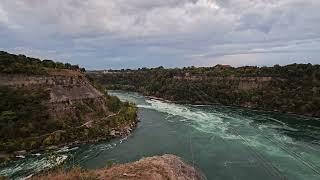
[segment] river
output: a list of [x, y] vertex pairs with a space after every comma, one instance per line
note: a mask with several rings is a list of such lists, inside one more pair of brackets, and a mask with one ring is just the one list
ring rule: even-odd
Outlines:
[[110, 94], [117, 96], [123, 101], [135, 102], [139, 108], [138, 115], [140, 122], [136, 130], [128, 137], [98, 144], [88, 144], [71, 148], [65, 147], [50, 155], [35, 154], [12, 163], [0, 169], [0, 175], [6, 175], [12, 178], [19, 178], [28, 176], [45, 168], [52, 167], [64, 162], [66, 166], [78, 166], [90, 169], [102, 168], [111, 163], [123, 163], [138, 160], [143, 157], [167, 154], [174, 154], [181, 157], [201, 170], [208, 180], [274, 180], [278, 179], [307, 180], [320, 180], [320, 119], [303, 117], [272, 112], [257, 111], [234, 107], [181, 105], [148, 99], [137, 93], [117, 91], [111, 91]]

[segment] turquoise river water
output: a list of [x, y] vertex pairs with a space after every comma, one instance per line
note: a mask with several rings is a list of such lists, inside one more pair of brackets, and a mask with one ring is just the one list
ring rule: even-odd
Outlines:
[[205, 106], [183, 105], [147, 99], [143, 96], [136, 93], [116, 91], [111, 91], [110, 94], [117, 96], [122, 100], [136, 103], [139, 108], [138, 114], [140, 122], [137, 128], [129, 137], [96, 144], [88, 144], [75, 147], [65, 147], [49, 155], [35, 154], [12, 163], [5, 167], [0, 167], [0, 174], [13, 178], [23, 178], [47, 168], [53, 167], [62, 163], [66, 166], [79, 166], [90, 169], [102, 168], [111, 162], [116, 163], [123, 163], [138, 160], [143, 157], [167, 154], [174, 154], [180, 156], [186, 161], [200, 169], [208, 180], [274, 180], [278, 179], [307, 180], [320, 180], [320, 119], [302, 117], [272, 112], [257, 111], [239, 108], [222, 106]]

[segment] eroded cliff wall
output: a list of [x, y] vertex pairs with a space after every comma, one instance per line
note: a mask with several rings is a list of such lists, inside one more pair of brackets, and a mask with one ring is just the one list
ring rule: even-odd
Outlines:
[[[49, 111], [51, 118], [61, 121], [66, 120], [73, 120], [78, 119], [79, 123], [95, 118], [94, 116], [98, 113], [107, 115], [110, 114], [106, 105], [104, 94], [96, 89], [87, 79], [84, 75], [80, 73], [74, 74], [73, 71], [65, 71], [62, 73], [57, 73], [59, 72], [52, 73], [46, 76], [37, 76], [15, 75], [0, 75], [0, 85], [4, 86], [8, 86], [14, 88], [21, 88], [34, 89], [38, 88], [45, 89], [50, 95], [49, 101], [43, 102], [49, 109]], [[86, 108], [86, 113], [82, 112], [84, 118], [80, 117], [79, 112], [77, 116], [77, 111], [79, 111], [80, 106], [84, 106], [81, 108]]]
[[[7, 110], [1, 109], [0, 113], [2, 119], [5, 119], [6, 123], [0, 124], [3, 131], [9, 127], [13, 130], [11, 134], [3, 133], [0, 134], [0, 152], [10, 153], [19, 150], [32, 150], [48, 148], [50, 146], [56, 146], [84, 142], [93, 142], [104, 139], [108, 139], [113, 137], [126, 135], [132, 131], [136, 124], [136, 107], [128, 103], [121, 103], [119, 99], [110, 96], [106, 93], [98, 90], [82, 73], [70, 70], [62, 70], [48, 69], [46, 75], [3, 74], [0, 74], [0, 85], [2, 92], [10, 91], [5, 103], [9, 104], [14, 100], [16, 105]], [[34, 105], [32, 97], [33, 93], [37, 95], [34, 99], [41, 102]], [[26, 116], [20, 113], [18, 107], [23, 107]], [[12, 93], [20, 93], [18, 98]], [[41, 111], [34, 106], [41, 107]], [[29, 107], [30, 102], [33, 107]]]

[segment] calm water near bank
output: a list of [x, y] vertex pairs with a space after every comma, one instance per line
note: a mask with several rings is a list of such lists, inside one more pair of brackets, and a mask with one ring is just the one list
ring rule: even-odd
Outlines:
[[166, 154], [174, 154], [180, 156], [200, 169], [209, 180], [219, 179], [223, 180], [234, 179], [245, 180], [252, 179], [269, 180], [282, 179], [305, 180], [320, 180], [320, 119], [294, 116], [271, 112], [263, 112], [231, 107], [215, 106], [204, 106], [182, 105], [168, 103], [157, 100], [150, 100], [137, 93], [114, 91], [109, 93], [118, 96], [121, 100], [133, 102], [138, 105], [140, 122], [136, 130], [129, 137], [93, 145], [84, 145], [74, 148], [64, 148], [50, 156], [37, 154], [20, 160], [0, 169], [0, 175], [8, 175], [13, 178], [24, 177], [46, 168], [65, 162], [67, 166], [79, 166], [90, 169], [105, 167], [109, 162], [120, 163], [134, 161], [143, 157]]

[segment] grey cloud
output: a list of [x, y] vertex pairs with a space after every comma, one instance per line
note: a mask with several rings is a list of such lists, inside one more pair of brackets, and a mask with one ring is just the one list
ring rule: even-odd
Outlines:
[[[239, 61], [245, 61], [244, 54], [252, 54], [250, 63], [259, 64], [267, 63], [268, 57], [275, 59], [291, 57], [290, 53], [299, 57], [311, 57], [311, 62], [319, 62], [315, 59], [320, 57], [319, 45], [320, 27], [320, 16], [318, 12], [320, 1], [316, 0], [182, 0], [115, 0], [111, 1], [91, 0], [57, 0], [53, 1], [45, 0], [14, 1], [10, 0], [1, 0], [0, 5], [0, 49], [37, 55], [75, 62], [90, 68], [113, 67], [133, 67], [159, 65], [171, 66], [202, 65], [222, 62], [230, 62], [235, 65], [241, 64], [234, 59], [239, 56]], [[225, 61], [230, 57], [233, 61]], [[288, 62], [287, 58], [282, 62]]]

